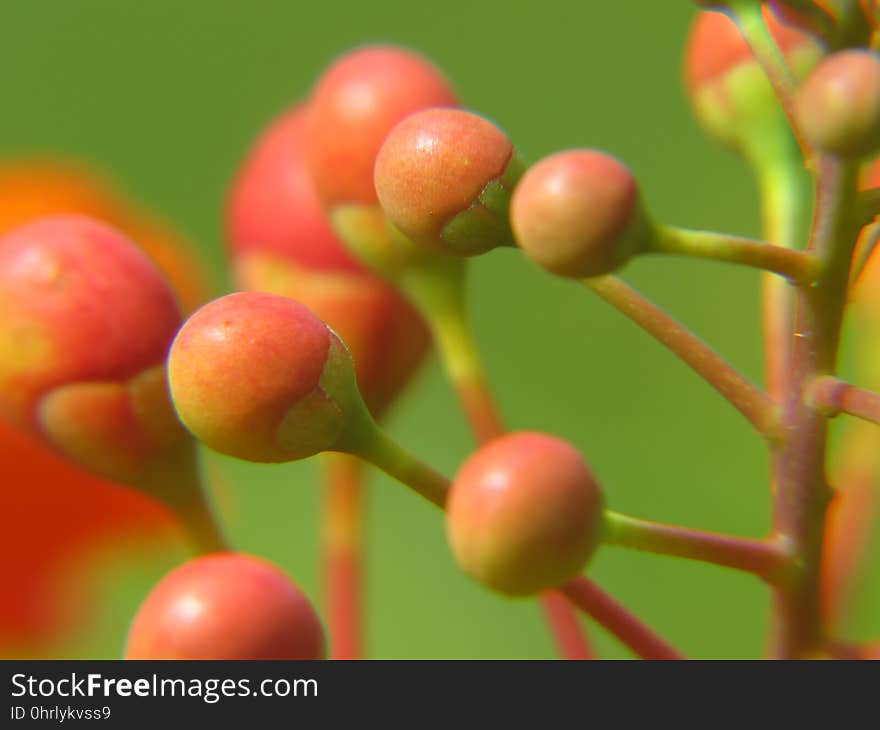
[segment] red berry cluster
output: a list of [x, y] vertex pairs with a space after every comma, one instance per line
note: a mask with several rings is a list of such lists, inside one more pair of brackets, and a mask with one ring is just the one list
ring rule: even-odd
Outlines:
[[[584, 610], [643, 658], [678, 658], [680, 654], [581, 574], [601, 543], [700, 560], [754, 574], [769, 584], [778, 599], [774, 656], [871, 655], [870, 646], [853, 650], [834, 636], [835, 563], [853, 556], [839, 547], [851, 510], [826, 511], [832, 496], [824, 461], [828, 417], [847, 412], [869, 421], [880, 419], [880, 396], [836, 379], [836, 356], [845, 306], [879, 237], [871, 229], [880, 196], [857, 188], [859, 166], [880, 149], [880, 73], [876, 17], [869, 2], [829, 10], [811, 2], [719, 2], [697, 15], [688, 44], [685, 77], [694, 112], [709, 133], [744, 156], [761, 179], [812, 179], [813, 224], [805, 221], [795, 185], [768, 198], [764, 241], [661, 224], [649, 213], [633, 173], [615, 156], [592, 148], [560, 151], [528, 167], [502, 129], [483, 116], [461, 108], [449, 82], [427, 60], [405, 49], [379, 46], [354, 49], [329, 65], [305, 99], [295, 102], [258, 135], [232, 183], [225, 211], [229, 263], [238, 291], [206, 303], [181, 323], [181, 308], [192, 304], [171, 257], [123, 234], [139, 235], [99, 205], [43, 210], [2, 226], [0, 241], [0, 417], [80, 467], [158, 499], [176, 513], [201, 555], [174, 570], [154, 588], [133, 620], [125, 651], [127, 658], [314, 659], [325, 656], [324, 630], [311, 604], [286, 575], [261, 559], [232, 551], [205, 495], [197, 464], [197, 444], [250, 462], [281, 463], [331, 452], [325, 555], [330, 655], [361, 656], [359, 617], [361, 477], [353, 458], [377, 466], [444, 511], [450, 551], [463, 572], [501, 595], [539, 597], [564, 657], [589, 656], [572, 610]], [[564, 440], [537, 432], [505, 433], [475, 347], [464, 304], [467, 259], [498, 249], [513, 250], [552, 274], [585, 284], [685, 361], [750, 421], [770, 450], [776, 496], [773, 530], [765, 539], [739, 538], [641, 520], [606, 509], [601, 486], [583, 456]], [[766, 389], [753, 384], [693, 334], [614, 275], [635, 255], [687, 255], [750, 266], [769, 274], [765, 295]], [[432, 340], [480, 445], [450, 481], [393, 441], [378, 423], [422, 361]]]

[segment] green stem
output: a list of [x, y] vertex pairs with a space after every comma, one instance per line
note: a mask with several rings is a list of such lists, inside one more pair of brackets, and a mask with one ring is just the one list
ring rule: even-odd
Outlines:
[[657, 227], [650, 251], [683, 255], [749, 266], [778, 274], [798, 284], [808, 284], [815, 280], [818, 270], [817, 259], [807, 253], [746, 238], [707, 231], [698, 231], [663, 225]]
[[[802, 248], [805, 244], [809, 222], [809, 209], [813, 185], [810, 177], [803, 168], [803, 163], [786, 129], [786, 134], [767, 150], [758, 150], [752, 157], [752, 166], [757, 174], [762, 211], [762, 228], [764, 238], [778, 246], [794, 249]], [[787, 282], [769, 274], [763, 276], [761, 288], [763, 345], [766, 387], [771, 397], [779, 403], [784, 399], [790, 372], [791, 335], [794, 319], [794, 292]]]
[[664, 345], [681, 359], [727, 400], [765, 437], [772, 440], [778, 438], [780, 430], [778, 407], [767, 394], [748, 380], [700, 339], [646, 298], [614, 276], [603, 276], [584, 280], [584, 284]]
[[374, 426], [369, 436], [359, 443], [353, 454], [372, 464], [440, 508], [444, 508], [450, 480], [401, 447], [378, 426]]
[[736, 537], [638, 519], [606, 509], [604, 516], [603, 542], [607, 544], [716, 564], [754, 574], [771, 583], [779, 582], [791, 567], [790, 558], [782, 545], [775, 541]]
[[448, 302], [445, 308], [433, 312], [429, 322], [446, 372], [478, 442], [483, 443], [502, 434], [504, 428], [488, 384], [465, 309], [463, 299], [459, 298]]
[[178, 511], [182, 522], [189, 535], [195, 550], [200, 553], [224, 552], [232, 549], [221, 529], [216, 519], [212, 507], [204, 500], [200, 502], [190, 504], [187, 509]]
[[157, 473], [151, 473], [145, 477], [146, 484], [153, 485], [147, 490], [166, 504], [178, 518], [194, 550], [198, 553], [224, 552], [232, 549], [220, 525], [209, 497], [207, 487], [201, 472], [197, 450], [194, 443], [183, 446], [169, 462], [173, 467]]
[[797, 80], [782, 55], [765, 22], [762, 11], [763, 0], [730, 0], [727, 5], [728, 9], [727, 14], [737, 26], [774, 90], [805, 159], [810, 160], [811, 154], [802, 134], [797, 119], [794, 102]]

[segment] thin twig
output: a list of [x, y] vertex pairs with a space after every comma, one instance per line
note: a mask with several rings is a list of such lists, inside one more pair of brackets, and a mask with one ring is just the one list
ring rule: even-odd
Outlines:
[[649, 300], [618, 278], [609, 275], [584, 280], [584, 284], [679, 357], [727, 400], [767, 439], [776, 439], [780, 432], [779, 409], [776, 403], [762, 390], [747, 379], [699, 338]]

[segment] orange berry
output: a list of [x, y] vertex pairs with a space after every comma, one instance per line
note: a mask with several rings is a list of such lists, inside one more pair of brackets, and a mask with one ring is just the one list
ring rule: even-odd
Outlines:
[[538, 265], [560, 276], [580, 278], [605, 274], [621, 266], [650, 240], [650, 228], [642, 208], [637, 183], [628, 168], [611, 156], [596, 150], [568, 150], [549, 156], [528, 169], [514, 193], [511, 204], [511, 220], [517, 243], [528, 258]]
[[397, 124], [387, 137], [376, 160], [375, 185], [380, 203], [390, 221], [411, 239], [445, 253], [472, 255], [482, 253], [498, 246], [513, 244], [508, 220], [510, 195], [522, 172], [523, 166], [510, 141], [495, 125], [480, 116], [459, 109], [439, 108], [414, 113]]
[[446, 522], [448, 539], [456, 560], [464, 572], [495, 590], [510, 595], [529, 595], [560, 585], [580, 573], [593, 553], [599, 541], [603, 501], [599, 485], [579, 452], [565, 441], [548, 435], [532, 432], [518, 432], [499, 437], [483, 446], [468, 458], [457, 473], [448, 497]]
[[184, 324], [173, 343], [168, 359], [168, 376], [175, 407], [182, 421], [204, 444], [226, 455], [257, 462], [279, 462], [299, 459], [333, 448], [344, 433], [350, 409], [359, 403], [350, 354], [336, 335], [304, 305], [285, 297], [255, 292], [243, 292], [222, 297], [198, 309]]
[[208, 555], [191, 560], [166, 575], [154, 588], [139, 608], [129, 632], [125, 649], [125, 659], [232, 660], [313, 660], [324, 658], [325, 642], [322, 626], [308, 598], [278, 568], [263, 560], [249, 555], [228, 553]]
[[389, 46], [368, 46], [348, 52], [339, 58], [322, 74], [313, 91], [308, 114], [308, 160], [318, 194], [325, 206], [331, 207], [341, 204], [375, 204], [377, 199], [373, 183], [373, 170], [376, 156], [386, 136], [396, 123], [415, 111], [431, 107], [456, 105], [457, 101], [447, 81], [437, 69], [422, 57], [405, 49]]

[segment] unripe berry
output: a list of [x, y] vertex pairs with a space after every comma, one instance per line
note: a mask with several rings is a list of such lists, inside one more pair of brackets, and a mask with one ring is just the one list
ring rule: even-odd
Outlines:
[[798, 121], [807, 139], [823, 151], [847, 158], [860, 158], [870, 155], [880, 149], [880, 56], [873, 52], [861, 50], [847, 50], [833, 54], [822, 61], [798, 90], [796, 101]]
[[125, 649], [125, 659], [232, 660], [314, 660], [324, 658], [325, 642], [321, 624], [307, 597], [276, 567], [261, 559], [246, 554], [209, 554], [187, 562], [164, 577], [154, 588], [139, 608], [129, 632]]
[[650, 226], [643, 211], [636, 182], [628, 168], [611, 156], [595, 150], [570, 150], [557, 153], [540, 161], [526, 171], [513, 196], [511, 204], [511, 221], [517, 243], [531, 261], [553, 273], [567, 277], [590, 277], [605, 274], [619, 267], [649, 242]]
[[182, 421], [197, 438], [216, 451], [245, 460], [261, 462], [281, 462], [304, 458], [339, 445], [351, 418], [362, 408], [350, 355], [341, 340], [305, 306], [288, 298], [265, 293], [245, 292], [223, 296], [197, 310], [182, 327], [171, 348], [168, 360], [168, 376], [175, 407]]
[[46, 217], [7, 233], [0, 242], [0, 413], [20, 428], [42, 438], [69, 457], [96, 472], [122, 482], [143, 486], [176, 459], [178, 450], [191, 448], [191, 441], [173, 415], [162, 372], [165, 355], [181, 319], [173, 295], [158, 271], [134, 245], [112, 228], [83, 216]]
[[[774, 92], [761, 68], [754, 58], [748, 45], [733, 22], [724, 13], [705, 11], [696, 14], [689, 33], [684, 57], [684, 76], [685, 86], [697, 120], [712, 137], [750, 157], [761, 155], [768, 142], [783, 134], [788, 135], [788, 125]], [[764, 18], [773, 37], [793, 72], [802, 78], [821, 56], [821, 50], [811, 37], [779, 22], [768, 12]]]
[[601, 530], [602, 500], [600, 489], [589, 468], [577, 450], [561, 439], [535, 432], [519, 432], [500, 437], [483, 446], [466, 460], [453, 481], [447, 504], [447, 535], [456, 560], [464, 572], [495, 590], [510, 595], [529, 595], [560, 585], [580, 573], [597, 546]]
[[355, 261], [334, 233], [318, 199], [305, 162], [305, 105], [297, 105], [280, 116], [261, 134], [237, 176], [230, 193], [226, 219], [234, 275], [239, 288], [287, 296], [304, 304], [338, 333], [350, 349], [357, 371], [358, 385], [371, 412], [378, 417], [408, 381], [426, 354], [429, 338], [421, 318], [394, 289]]
[[83, 214], [108, 223], [127, 235], [151, 259], [167, 278], [185, 312], [193, 309], [208, 298], [209, 286], [189, 243], [150, 213], [143, 211], [120, 195], [108, 181], [79, 165], [64, 161], [24, 159], [0, 162], [0, 234], [41, 217], [62, 214]]
[[418, 112], [407, 117], [395, 126], [386, 139], [376, 159], [375, 186], [379, 201], [390, 221], [409, 238], [444, 253], [471, 255], [482, 253], [498, 246], [513, 244], [508, 220], [510, 196], [523, 170], [522, 162], [505, 134], [483, 117], [458, 109], [438, 108]]
[[350, 52], [337, 59], [321, 76], [314, 89], [310, 102], [308, 120], [309, 164], [320, 199], [328, 207], [344, 204], [375, 204], [376, 196], [373, 184], [373, 170], [376, 156], [386, 136], [396, 123], [415, 111], [431, 107], [456, 105], [457, 101], [447, 81], [438, 70], [423, 58], [407, 50], [388, 46], [368, 46]]

